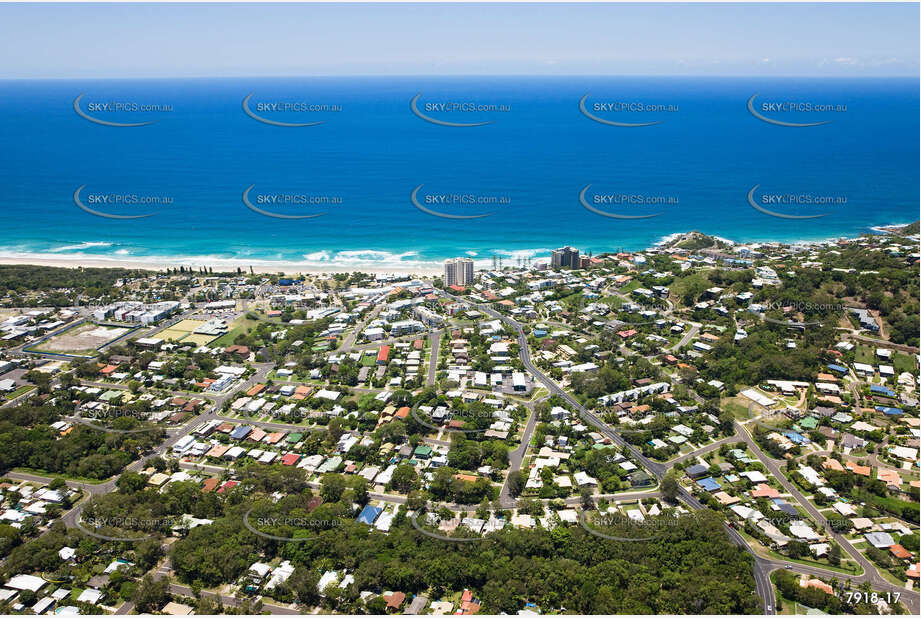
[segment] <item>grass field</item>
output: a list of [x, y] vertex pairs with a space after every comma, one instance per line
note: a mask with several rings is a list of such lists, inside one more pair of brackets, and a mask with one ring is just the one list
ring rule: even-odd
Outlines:
[[34, 389], [36, 387], [30, 384], [26, 384], [3, 396], [7, 400], [12, 400]]
[[863, 345], [858, 345], [855, 349], [855, 361], [876, 366], [880, 361], [884, 364], [891, 364], [897, 373], [907, 372], [911, 373], [915, 371], [916, 364], [913, 357], [907, 354], [895, 351], [893, 353], [891, 362], [887, 362], [876, 357], [875, 349], [871, 347]]
[[197, 345], [207, 345], [216, 338], [212, 335], [200, 334], [189, 334], [181, 341], [184, 343], [193, 343]]
[[897, 373], [908, 372], [913, 374], [916, 370], [916, 364], [912, 356], [898, 352], [894, 352], [893, 357], [893, 364], [894, 368]]
[[606, 296], [599, 299], [599, 302], [603, 303], [613, 308], [618, 309], [622, 306], [625, 301], [621, 297], [611, 295], [613, 296]]
[[857, 345], [854, 351], [855, 355], [855, 361], [866, 364], [871, 364], [875, 365], [877, 361], [875, 355], [874, 349], [864, 345]]
[[736, 419], [746, 419], [750, 418], [748, 409], [751, 402], [744, 398], [740, 397], [722, 398], [720, 405], [721, 408], [731, 412]]
[[212, 335], [198, 334], [193, 334], [194, 330], [207, 322], [200, 320], [185, 319], [160, 332], [157, 336], [165, 340], [173, 340], [184, 343], [192, 343], [196, 345], [206, 345], [213, 341], [216, 337]]
[[230, 329], [227, 333], [210, 343], [215, 346], [228, 346], [233, 345], [234, 340], [238, 335], [247, 333], [257, 325], [259, 320], [254, 320], [246, 319], [245, 314], [230, 324]]
[[37, 468], [24, 467], [20, 466], [12, 469], [13, 472], [24, 474], [29, 474], [48, 478], [52, 479], [57, 478], [89, 484], [101, 484], [106, 483], [109, 479], [95, 479], [87, 477], [77, 476], [73, 476], [51, 472]]
[[164, 339], [171, 339], [180, 340], [191, 333], [200, 326], [206, 322], [203, 321], [185, 319], [161, 331], [158, 336]]

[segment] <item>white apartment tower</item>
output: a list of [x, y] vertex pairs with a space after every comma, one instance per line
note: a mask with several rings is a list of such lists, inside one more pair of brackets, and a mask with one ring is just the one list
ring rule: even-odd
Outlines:
[[473, 283], [474, 275], [474, 267], [472, 258], [453, 258], [445, 261], [444, 266], [444, 282], [446, 286], [455, 285], [465, 286]]

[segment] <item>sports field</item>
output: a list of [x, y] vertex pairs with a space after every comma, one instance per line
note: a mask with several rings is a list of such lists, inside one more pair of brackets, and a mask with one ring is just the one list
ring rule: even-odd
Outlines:
[[173, 340], [184, 343], [192, 343], [196, 345], [205, 345], [217, 338], [213, 335], [199, 334], [194, 334], [193, 331], [207, 322], [200, 320], [185, 319], [160, 332], [157, 337], [167, 340]]

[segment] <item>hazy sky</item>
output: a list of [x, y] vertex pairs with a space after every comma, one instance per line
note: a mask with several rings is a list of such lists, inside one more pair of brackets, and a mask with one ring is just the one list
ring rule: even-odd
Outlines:
[[0, 4], [0, 78], [426, 74], [557, 74], [919, 76], [919, 4], [850, 4], [578, 4], [299, 4], [95, 4]]

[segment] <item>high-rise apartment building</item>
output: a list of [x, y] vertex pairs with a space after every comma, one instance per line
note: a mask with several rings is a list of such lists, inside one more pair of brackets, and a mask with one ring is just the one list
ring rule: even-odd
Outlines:
[[474, 267], [472, 258], [459, 258], [447, 259], [444, 264], [444, 282], [446, 286], [455, 285], [464, 286], [472, 284], [474, 279]]
[[566, 246], [552, 251], [551, 260], [551, 267], [556, 268], [580, 268], [580, 255], [578, 250], [570, 246]]

